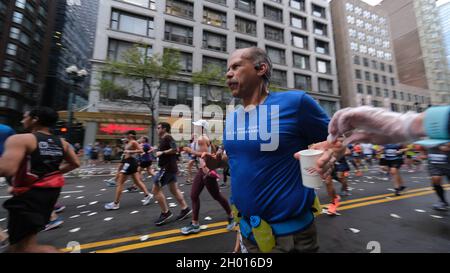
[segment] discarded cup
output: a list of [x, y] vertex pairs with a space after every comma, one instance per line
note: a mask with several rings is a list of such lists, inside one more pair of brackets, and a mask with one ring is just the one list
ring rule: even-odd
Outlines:
[[323, 153], [323, 151], [319, 150], [315, 150], [310, 149], [306, 150], [300, 151], [300, 167], [302, 176], [303, 186], [310, 188], [320, 188], [323, 184], [322, 178], [319, 175], [316, 170], [316, 163]]

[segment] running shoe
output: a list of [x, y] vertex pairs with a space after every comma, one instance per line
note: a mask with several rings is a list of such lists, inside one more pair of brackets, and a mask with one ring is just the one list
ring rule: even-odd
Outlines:
[[110, 179], [104, 181], [108, 187], [114, 187], [116, 186], [116, 182], [114, 177]]
[[56, 228], [63, 224], [64, 222], [61, 217], [58, 216], [55, 220], [49, 222], [46, 226], [44, 230], [45, 231], [51, 230]]
[[351, 194], [348, 190], [344, 190], [342, 191], [341, 191], [340, 195], [343, 196], [351, 196]]
[[185, 184], [188, 185], [192, 184], [192, 181], [188, 179], [188, 180], [185, 181]]
[[181, 210], [180, 214], [177, 216], [177, 220], [180, 221], [186, 219], [188, 215], [189, 216], [192, 212], [192, 209], [188, 207], [185, 209]]
[[228, 224], [226, 228], [228, 231], [232, 231], [235, 227], [236, 226], [236, 222], [235, 222], [233, 217], [229, 218], [228, 219]]
[[115, 202], [110, 202], [112, 203], [108, 203], [103, 207], [107, 210], [118, 210], [120, 208], [120, 204], [116, 204]]
[[173, 218], [173, 214], [170, 210], [166, 213], [161, 213], [159, 218], [155, 221], [155, 224], [158, 226], [162, 225], [168, 221], [172, 216]]
[[328, 215], [332, 216], [336, 215], [337, 207], [335, 204], [331, 203], [328, 207], [327, 212]]
[[56, 204], [54, 207], [54, 211], [55, 213], [59, 213], [63, 211], [65, 211], [63, 210], [67, 207], [65, 206], [60, 204]]
[[148, 205], [151, 201], [153, 198], [153, 194], [150, 193], [150, 194], [146, 196], [144, 200], [142, 202], [144, 206]]
[[181, 233], [184, 235], [195, 234], [201, 232], [200, 225], [196, 225], [192, 223], [190, 225], [185, 227], [181, 228]]
[[439, 203], [433, 205], [433, 209], [439, 211], [447, 211], [449, 210], [449, 206], [448, 204], [443, 202], [439, 202]]

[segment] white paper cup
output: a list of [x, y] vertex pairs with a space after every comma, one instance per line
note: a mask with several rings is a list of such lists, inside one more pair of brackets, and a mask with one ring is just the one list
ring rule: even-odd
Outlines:
[[317, 188], [322, 187], [323, 183], [322, 179], [316, 171], [316, 162], [322, 155], [324, 151], [318, 150], [307, 149], [307, 150], [300, 151], [300, 168], [302, 176], [303, 186], [310, 188]]

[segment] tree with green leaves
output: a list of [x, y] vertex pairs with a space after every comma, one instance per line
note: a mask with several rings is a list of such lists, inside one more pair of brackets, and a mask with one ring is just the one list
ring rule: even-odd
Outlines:
[[[99, 80], [98, 88], [103, 97], [113, 101], [127, 101], [132, 100], [147, 106], [151, 113], [151, 131], [150, 136], [152, 145], [155, 144], [154, 134], [157, 121], [155, 117], [156, 116], [157, 104], [160, 92], [161, 82], [171, 79], [180, 71], [181, 67], [179, 62], [180, 58], [179, 52], [174, 49], [166, 49], [162, 55], [158, 54], [148, 55], [149, 45], [136, 44], [135, 46], [124, 52], [119, 60], [108, 60], [102, 68], [102, 79]], [[117, 77], [133, 81], [133, 85], [129, 84], [125, 87], [113, 79]], [[136, 83], [140, 83], [138, 90], [131, 90]]]

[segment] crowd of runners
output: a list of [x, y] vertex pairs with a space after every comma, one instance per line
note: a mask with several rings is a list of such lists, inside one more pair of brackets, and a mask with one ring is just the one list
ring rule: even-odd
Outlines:
[[[135, 131], [127, 132], [123, 141], [123, 153], [115, 177], [107, 182], [109, 186], [115, 186], [116, 190], [111, 202], [104, 205], [104, 210], [118, 210], [127, 179], [131, 178], [135, 186], [129, 187], [128, 191], [141, 190], [144, 194], [143, 207], [157, 202], [161, 215], [155, 215], [154, 225], [161, 226], [174, 216], [168, 205], [162, 189], [166, 186], [181, 208], [175, 220], [192, 219], [189, 225], [180, 227], [180, 232], [186, 235], [201, 232], [199, 219], [200, 207], [200, 193], [205, 188], [224, 210], [230, 232], [238, 226], [237, 250], [252, 252], [317, 252], [319, 248], [314, 218], [321, 206], [315, 190], [302, 185], [297, 152], [308, 148], [325, 151], [317, 161], [315, 170], [324, 180], [330, 200], [327, 213], [335, 216], [341, 199], [350, 195], [347, 179], [352, 172], [357, 176], [364, 176], [368, 169], [379, 164], [379, 173], [392, 181], [397, 197], [407, 188], [399, 170], [404, 167], [408, 172], [421, 171], [427, 166], [439, 202], [432, 206], [437, 210], [448, 210], [449, 206], [442, 185], [444, 178], [450, 179], [450, 146], [448, 140], [429, 145], [416, 145], [413, 141], [430, 134], [427, 129], [427, 115], [414, 113], [399, 114], [376, 108], [340, 110], [331, 120], [314, 100], [303, 91], [269, 92], [272, 64], [265, 51], [258, 48], [248, 48], [235, 51], [228, 60], [227, 83], [234, 97], [242, 99], [244, 107], [238, 108], [228, 116], [222, 146], [215, 145], [208, 135], [208, 121], [196, 120], [193, 125], [202, 132], [194, 134], [189, 145], [179, 148], [172, 135], [170, 123], [163, 122], [157, 123], [158, 147], [151, 147], [146, 136], [138, 137]], [[51, 130], [58, 120], [58, 114], [50, 108], [38, 107], [24, 113], [22, 125], [30, 133], [16, 134], [7, 126], [0, 127], [0, 177], [6, 177], [11, 197], [3, 205], [8, 212], [8, 235], [0, 231], [2, 243], [8, 238], [10, 252], [57, 252], [57, 248], [37, 244], [36, 236], [41, 230], [48, 230], [62, 222], [56, 213], [63, 208], [57, 201], [64, 183], [64, 174], [78, 168], [81, 164], [74, 147], [64, 139], [54, 135]], [[276, 117], [279, 137], [278, 148], [265, 150], [269, 141], [260, 137], [255, 140], [250, 136], [255, 128], [264, 128], [262, 121]], [[180, 153], [189, 154], [187, 184], [191, 185], [190, 200], [186, 199], [178, 187]], [[431, 108], [439, 112], [432, 117], [447, 118], [438, 135], [448, 139], [448, 119], [450, 106]], [[227, 176], [231, 177], [231, 196], [223, 196], [218, 182], [227, 180]], [[253, 112], [260, 116], [253, 128], [238, 121], [248, 119]], [[365, 122], [359, 127], [352, 123], [345, 123], [348, 111], [356, 111], [347, 116]], [[344, 134], [353, 129], [363, 129], [346, 138]], [[342, 185], [338, 194], [334, 188], [333, 179]], [[376, 134], [364, 126], [380, 128]], [[383, 122], [383, 126], [372, 126], [378, 122]], [[151, 179], [150, 187], [143, 181]], [[406, 145], [385, 143], [412, 143]]]

